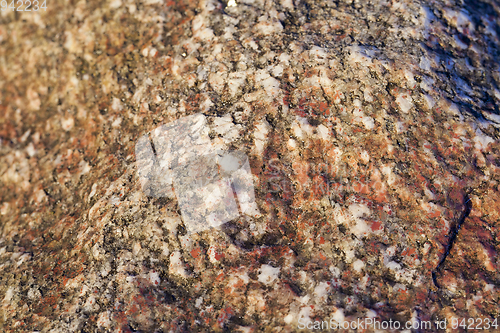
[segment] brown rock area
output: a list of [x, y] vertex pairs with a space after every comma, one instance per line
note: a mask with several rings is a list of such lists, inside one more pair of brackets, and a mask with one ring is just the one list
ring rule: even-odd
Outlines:
[[[495, 1], [392, 1], [230, 0], [60, 1], [46, 1], [46, 10], [16, 11], [1, 7], [0, 25], [0, 332], [277, 332], [322, 331], [315, 323], [348, 323], [369, 318], [387, 322], [411, 323], [409, 332], [466, 331], [465, 322], [492, 332], [500, 328], [500, 240], [500, 4]], [[146, 196], [138, 179], [135, 146], [139, 138], [163, 124], [201, 112], [208, 121], [212, 143], [219, 149], [243, 151], [249, 159], [260, 217], [241, 217], [218, 228], [188, 234], [176, 198]], [[468, 197], [473, 208], [459, 229], [449, 254], [444, 253]], [[331, 331], [376, 332], [376, 327], [349, 327]], [[446, 319], [446, 330], [435, 323]], [[435, 270], [443, 255], [447, 259]]]

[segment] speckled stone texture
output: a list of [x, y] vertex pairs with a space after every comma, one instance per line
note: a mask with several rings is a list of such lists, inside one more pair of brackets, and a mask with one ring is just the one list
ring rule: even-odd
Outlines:
[[[432, 321], [456, 318], [500, 319], [499, 229], [500, 225], [500, 4], [496, 1], [352, 1], [268, 0], [204, 1], [114, 0], [110, 2], [48, 0], [46, 12], [0, 12], [0, 332], [297, 332], [301, 323], [334, 319], [341, 322], [373, 317], [383, 321]], [[206, 116], [215, 149], [239, 150], [248, 156], [261, 218], [238, 218], [220, 228], [188, 234], [176, 198], [150, 198], [141, 190], [134, 148], [139, 138], [161, 125], [198, 112]], [[431, 274], [443, 256], [451, 230], [463, 212], [466, 193], [474, 204], [436, 278], [439, 288], [433, 282]], [[435, 326], [421, 331], [439, 331]]]

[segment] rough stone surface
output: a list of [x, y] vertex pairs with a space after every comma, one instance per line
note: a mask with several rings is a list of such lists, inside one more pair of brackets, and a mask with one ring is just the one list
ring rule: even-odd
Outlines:
[[[114, 0], [110, 2], [48, 0], [46, 12], [0, 12], [0, 331], [5, 332], [298, 332], [300, 322], [335, 319], [349, 321], [368, 317], [404, 322], [465, 318], [500, 319], [499, 227], [500, 221], [500, 5], [495, 1], [350, 1], [270, 0], [202, 1]], [[175, 198], [151, 198], [142, 191], [136, 170], [135, 145], [140, 137], [163, 124], [197, 112], [205, 115], [211, 128], [210, 136], [217, 149], [236, 149], [248, 155], [261, 217], [237, 219], [218, 228], [188, 235]], [[431, 274], [444, 254], [449, 232], [463, 212], [466, 192], [474, 205], [437, 277], [440, 288], [434, 285]]]

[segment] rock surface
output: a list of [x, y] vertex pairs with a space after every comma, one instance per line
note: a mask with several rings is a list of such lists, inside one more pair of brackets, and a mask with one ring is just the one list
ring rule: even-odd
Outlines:
[[[500, 225], [500, 5], [494, 1], [355, 1], [265, 0], [147, 1], [116, 0], [106, 3], [79, 1], [49, 1], [45, 12], [0, 12], [0, 331], [5, 332], [222, 332], [295, 332], [305, 323], [333, 319], [339, 322], [368, 318], [405, 323], [432, 321], [433, 326], [420, 331], [438, 331], [434, 321], [447, 319], [449, 329], [453, 318], [500, 319], [499, 229]], [[211, 141], [219, 149], [236, 149], [247, 154], [254, 179], [256, 201], [262, 216], [254, 218], [241, 217], [219, 228], [188, 234], [175, 198], [152, 198], [143, 193], [137, 172], [135, 146], [140, 137], [161, 125], [200, 112], [209, 120]], [[444, 254], [450, 232], [464, 210], [467, 193], [473, 209], [462, 225], [451, 251], [436, 275], [438, 289], [431, 276]]]

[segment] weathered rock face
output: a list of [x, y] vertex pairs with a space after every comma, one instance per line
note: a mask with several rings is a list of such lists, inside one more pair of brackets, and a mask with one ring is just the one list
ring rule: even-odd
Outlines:
[[[50, 1], [46, 11], [0, 13], [0, 303], [0, 327], [3, 332], [67, 332], [84, 331], [199, 332], [203, 331], [290, 332], [314, 327], [314, 321], [347, 322], [373, 317], [381, 321], [433, 323], [421, 331], [437, 331], [435, 321], [446, 319], [450, 329], [454, 318], [499, 319], [500, 133], [500, 7], [496, 1], [395, 2], [258, 0], [137, 2], [117, 0], [107, 3]], [[241, 217], [214, 229], [188, 234], [175, 197], [149, 197], [143, 190], [137, 171], [135, 146], [140, 137], [163, 124], [201, 112], [209, 122], [211, 143], [218, 149], [240, 151], [248, 156], [260, 217]], [[446, 259], [431, 279], [465, 207], [467, 194], [473, 204]]]

